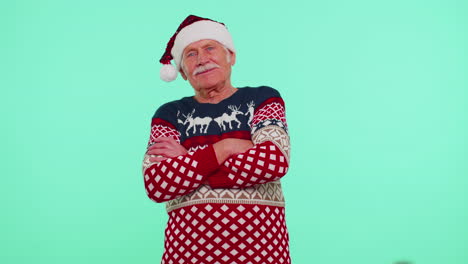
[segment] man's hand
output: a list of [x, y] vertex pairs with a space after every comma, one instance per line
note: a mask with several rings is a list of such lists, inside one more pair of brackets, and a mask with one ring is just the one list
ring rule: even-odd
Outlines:
[[227, 138], [220, 141], [219, 141], [213, 145], [216, 155], [219, 164], [221, 164], [228, 158], [233, 155], [239, 154], [244, 152], [253, 147], [253, 144], [251, 140], [239, 139], [231, 138]]
[[149, 162], [159, 162], [164, 160], [168, 158], [171, 158], [186, 154], [187, 150], [175, 140], [169, 137], [162, 137], [156, 139], [155, 143], [148, 148], [146, 154], [150, 155]]

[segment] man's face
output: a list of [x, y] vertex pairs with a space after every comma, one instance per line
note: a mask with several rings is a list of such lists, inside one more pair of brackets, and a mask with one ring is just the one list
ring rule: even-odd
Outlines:
[[231, 68], [235, 61], [235, 54], [224, 48], [224, 46], [215, 40], [200, 40], [189, 45], [185, 48], [182, 57], [182, 61], [181, 74], [184, 79], [189, 81], [193, 88], [198, 91], [201, 89], [207, 89], [221, 84], [222, 85], [228, 81], [230, 82]]

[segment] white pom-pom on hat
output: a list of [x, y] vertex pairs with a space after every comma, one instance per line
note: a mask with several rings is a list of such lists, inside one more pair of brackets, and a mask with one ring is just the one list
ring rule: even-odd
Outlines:
[[176, 79], [177, 77], [177, 71], [175, 67], [171, 64], [163, 64], [163, 65], [160, 70], [160, 77], [163, 81], [170, 82]]

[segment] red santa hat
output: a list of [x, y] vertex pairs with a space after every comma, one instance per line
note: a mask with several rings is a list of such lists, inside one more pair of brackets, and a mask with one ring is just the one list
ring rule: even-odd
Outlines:
[[[177, 30], [168, 42], [165, 52], [161, 58], [160, 61], [163, 65], [160, 71], [160, 75], [161, 79], [167, 82], [175, 80], [180, 69], [180, 64], [183, 52], [185, 48], [192, 43], [200, 40], [207, 39], [215, 40], [217, 41], [233, 52], [235, 52], [233, 41], [231, 36], [224, 24], [213, 20], [192, 15], [189, 15], [180, 25]], [[176, 68], [171, 64], [171, 60], [175, 60]]]

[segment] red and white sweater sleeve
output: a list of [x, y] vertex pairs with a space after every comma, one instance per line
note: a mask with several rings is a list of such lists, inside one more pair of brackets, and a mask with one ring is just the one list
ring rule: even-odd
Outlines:
[[245, 152], [234, 156], [228, 159], [222, 164], [218, 170], [208, 177], [209, 185], [214, 188], [243, 188], [278, 180], [286, 174], [289, 166], [290, 146], [289, 137], [287, 133], [287, 122], [286, 124], [284, 101], [279, 97], [275, 97], [267, 100], [258, 107], [255, 112], [251, 123], [253, 147]]
[[[213, 173], [219, 167], [212, 144], [204, 148], [176, 157], [167, 159], [160, 162], [149, 162], [150, 155], [145, 154], [143, 162], [143, 171], [145, 188], [149, 198], [156, 202], [163, 202], [174, 199], [181, 196], [192, 192], [200, 186], [205, 180], [208, 175]], [[152, 145], [158, 137], [171, 137], [180, 143], [180, 134], [171, 123], [155, 117], [152, 121], [151, 132], [148, 146]]]

